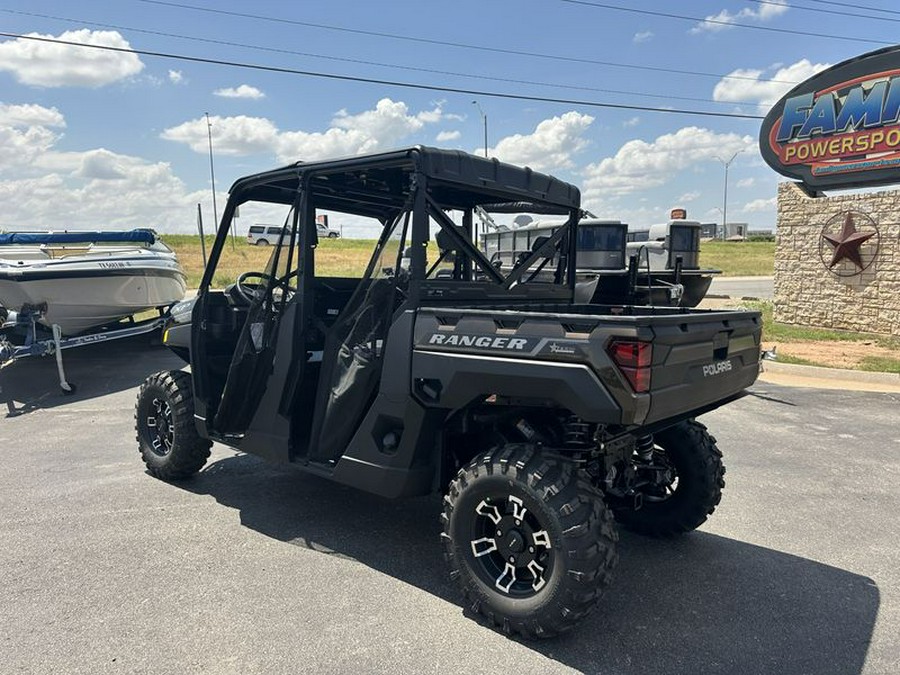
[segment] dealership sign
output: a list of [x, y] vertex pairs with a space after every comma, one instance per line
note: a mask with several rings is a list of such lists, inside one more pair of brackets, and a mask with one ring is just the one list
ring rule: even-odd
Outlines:
[[788, 92], [766, 116], [760, 131], [760, 148], [765, 161], [778, 172], [801, 181], [811, 188], [849, 188], [900, 182], [900, 46], [875, 51], [841, 63], [817, 74]]

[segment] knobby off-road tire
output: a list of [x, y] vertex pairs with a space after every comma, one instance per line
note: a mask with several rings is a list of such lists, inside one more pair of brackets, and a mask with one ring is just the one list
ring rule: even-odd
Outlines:
[[672, 426], [654, 435], [654, 464], [658, 461], [668, 462], [673, 471], [673, 484], [661, 492], [644, 494], [641, 508], [637, 510], [625, 507], [614, 509], [615, 518], [625, 527], [640, 534], [662, 537], [678, 535], [694, 530], [706, 521], [720, 502], [724, 481], [725, 468], [722, 461], [722, 452], [717, 448], [715, 438], [708, 433], [704, 425], [694, 420], [687, 420]]
[[575, 464], [564, 459], [543, 456], [537, 447], [527, 444], [507, 444], [478, 457], [460, 471], [447, 490], [442, 516], [444, 552], [451, 576], [459, 583], [470, 608], [507, 633], [518, 633], [528, 638], [551, 637], [572, 628], [596, 605], [617, 560], [615, 548], [618, 537], [613, 519], [601, 496]]
[[140, 388], [135, 409], [135, 425], [140, 454], [149, 472], [156, 477], [165, 480], [183, 479], [194, 474], [202, 468], [210, 455], [211, 441], [199, 437], [193, 417], [193, 395], [190, 375], [183, 371], [163, 371], [148, 377]]

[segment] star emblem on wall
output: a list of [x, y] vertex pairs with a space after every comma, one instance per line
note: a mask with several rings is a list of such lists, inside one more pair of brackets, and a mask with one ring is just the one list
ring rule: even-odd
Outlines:
[[[830, 270], [839, 276], [854, 276], [868, 268], [874, 260], [878, 247], [878, 229], [871, 217], [863, 213], [849, 211], [834, 216], [827, 221], [822, 231], [820, 243], [820, 253], [823, 264]], [[840, 265], [844, 260], [851, 264]], [[873, 243], [867, 243], [874, 238]]]
[[861, 271], [864, 267], [860, 253], [860, 248], [863, 243], [875, 235], [875, 232], [858, 232], [855, 226], [852, 212], [847, 212], [840, 233], [836, 235], [825, 233], [821, 236], [834, 247], [833, 255], [829, 267], [832, 268], [843, 259], [851, 260]]

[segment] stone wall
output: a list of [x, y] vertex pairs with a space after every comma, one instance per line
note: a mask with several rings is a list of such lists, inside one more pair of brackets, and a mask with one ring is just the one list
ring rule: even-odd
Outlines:
[[[815, 327], [900, 335], [900, 190], [889, 190], [864, 194], [851, 194], [811, 198], [793, 182], [779, 184], [774, 290], [775, 320], [784, 323]], [[862, 272], [849, 260], [842, 260], [829, 270], [833, 247], [822, 239], [823, 229], [830, 220], [832, 233], [836, 223], [843, 222], [845, 212], [855, 212], [861, 230], [872, 231], [867, 215], [875, 222], [878, 233], [860, 246], [861, 261], [872, 263]]]

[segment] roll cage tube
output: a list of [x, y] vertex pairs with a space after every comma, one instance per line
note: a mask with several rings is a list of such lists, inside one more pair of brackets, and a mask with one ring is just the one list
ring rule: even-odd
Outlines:
[[[526, 259], [507, 276], [503, 285], [507, 288], [518, 282], [532, 264], [556, 248], [558, 243], [573, 230], [573, 217], [571, 213], [569, 218], [564, 226], [557, 229], [537, 250], [530, 253]], [[564, 265], [568, 268], [570, 246], [566, 246], [566, 253], [561, 253], [561, 260], [556, 273], [558, 278], [560, 268]], [[574, 276], [567, 275], [566, 283], [574, 289]], [[571, 243], [574, 238], [570, 236], [567, 242]]]
[[[549, 237], [547, 241], [535, 251], [531, 252], [521, 265], [505, 276], [498, 271], [478, 248], [458, 231], [458, 227], [444, 212], [431, 196], [425, 195], [429, 215], [437, 221], [443, 232], [447, 233], [459, 249], [466, 252], [469, 258], [475, 262], [493, 281], [507, 289], [518, 282], [531, 265], [557, 248], [558, 243], [572, 231], [577, 223], [575, 214], [571, 213], [565, 224]], [[557, 280], [562, 267], [569, 268], [568, 262], [571, 258], [571, 245], [563, 247], [561, 254], [561, 260], [556, 272]], [[574, 289], [575, 275], [567, 275], [566, 284]], [[574, 242], [574, 237], [569, 237], [568, 243]], [[532, 272], [532, 278], [539, 270]]]
[[486, 274], [490, 276], [496, 283], [500, 284], [504, 283], [504, 277], [491, 264], [481, 251], [459, 233], [455, 224], [432, 198], [426, 194], [426, 199], [429, 213], [440, 225], [443, 231], [448, 234], [461, 251], [466, 251], [470, 258], [474, 259]]

